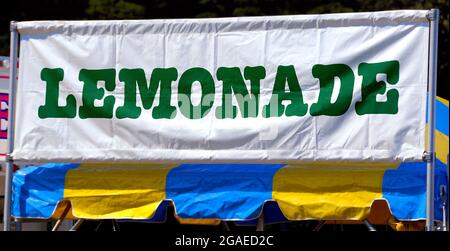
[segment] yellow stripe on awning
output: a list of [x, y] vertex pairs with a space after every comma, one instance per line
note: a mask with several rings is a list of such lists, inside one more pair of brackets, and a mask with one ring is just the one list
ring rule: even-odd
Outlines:
[[449, 101], [440, 97], [436, 97], [438, 101], [439, 101], [444, 104], [448, 107], [449, 105]]
[[[437, 130], [435, 130], [435, 144], [436, 158], [440, 160], [441, 162], [446, 163], [447, 163], [447, 155], [449, 152], [449, 137], [443, 133]], [[425, 142], [428, 142], [428, 126], [427, 124], [426, 129]]]
[[435, 137], [436, 143], [436, 156], [441, 162], [446, 163], [447, 163], [447, 156], [449, 152], [449, 137], [437, 130], [436, 131]]
[[338, 163], [332, 164], [290, 165], [279, 170], [274, 177], [273, 188], [273, 199], [277, 201], [280, 208], [286, 217], [291, 220], [319, 219], [323, 220], [346, 219], [354, 219], [359, 220], [367, 218], [369, 214], [371, 205], [375, 199], [382, 199], [382, 181], [385, 170], [389, 168], [395, 168], [399, 164], [364, 164], [364, 166], [354, 163]]
[[64, 199], [70, 201], [73, 207], [72, 212], [75, 217], [91, 219], [107, 219], [111, 218], [120, 219], [125, 219], [129, 218], [138, 219], [147, 219], [152, 217], [161, 201], [165, 199], [166, 193], [165, 194], [166, 177], [168, 172], [176, 166], [172, 165], [160, 165], [154, 164], [150, 165], [140, 164], [120, 164], [120, 166], [100, 164], [83, 164], [78, 168], [68, 171], [65, 182]]
[[215, 219], [185, 219], [178, 217], [180, 216], [175, 215], [175, 217], [180, 224], [200, 225], [219, 225], [221, 222], [221, 220]]

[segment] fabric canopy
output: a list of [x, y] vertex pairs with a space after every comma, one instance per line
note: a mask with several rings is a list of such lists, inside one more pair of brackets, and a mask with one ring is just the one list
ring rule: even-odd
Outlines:
[[[70, 217], [90, 219], [144, 219], [148, 221], [164, 221], [166, 207], [172, 203], [177, 217], [182, 220], [196, 219], [205, 220], [232, 220], [248, 222], [258, 218], [264, 209], [265, 222], [314, 219], [327, 220], [362, 220], [367, 218], [374, 201], [383, 200], [387, 202], [391, 213], [398, 221], [426, 219], [426, 164], [421, 162], [396, 164], [338, 163], [313, 163], [297, 164], [167, 164], [58, 164], [54, 163], [24, 168], [15, 173], [13, 181], [13, 216], [19, 218], [36, 218], [49, 219], [58, 214], [57, 208], [63, 201], [71, 203]], [[435, 219], [442, 220], [442, 203], [439, 192], [441, 186], [447, 186], [448, 126], [448, 101], [438, 98], [437, 107], [437, 128], [436, 132], [437, 154], [435, 189]]]

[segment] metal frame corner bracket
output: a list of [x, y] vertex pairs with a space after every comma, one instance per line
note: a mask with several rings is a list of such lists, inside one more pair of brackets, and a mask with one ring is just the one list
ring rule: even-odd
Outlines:
[[16, 31], [17, 31], [17, 21], [12, 20], [11, 22], [10, 20], [10, 30], [11, 32]]

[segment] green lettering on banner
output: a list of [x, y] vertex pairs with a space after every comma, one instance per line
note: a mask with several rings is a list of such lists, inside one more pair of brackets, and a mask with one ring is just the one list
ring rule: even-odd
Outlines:
[[[386, 80], [391, 85], [397, 84], [399, 80], [399, 71], [400, 65], [398, 61], [385, 61], [387, 62], [375, 63], [361, 63], [358, 68], [358, 74], [363, 77], [362, 80], [362, 98], [361, 102], [357, 102], [355, 108], [357, 115], [374, 114], [398, 114], [398, 104], [399, 94], [398, 90], [393, 89], [386, 91], [386, 82], [382, 81], [377, 81], [376, 78], [378, 74], [386, 74]], [[380, 102], [376, 101], [376, 96], [379, 95], [386, 95], [386, 101]]]
[[141, 108], [136, 105], [136, 85], [138, 86], [141, 99], [144, 109], [150, 109], [152, 106], [159, 86], [160, 88], [160, 98], [158, 106], [154, 107], [152, 114], [153, 119], [163, 119], [161, 118], [171, 119], [176, 116], [176, 107], [170, 105], [172, 90], [171, 88], [172, 82], [176, 80], [178, 76], [176, 68], [155, 68], [152, 72], [149, 85], [147, 82], [144, 69], [122, 69], [119, 73], [119, 80], [125, 83], [125, 88], [124, 105], [117, 108], [116, 117], [120, 119], [127, 118], [137, 119], [141, 113]]
[[[202, 68], [191, 68], [183, 73], [179, 80], [178, 91], [178, 102], [180, 109], [181, 113], [186, 117], [192, 119], [198, 119], [202, 118], [208, 114], [214, 102], [215, 87], [214, 80], [210, 73], [206, 69]], [[201, 100], [199, 105], [193, 106], [191, 97], [192, 93], [192, 86], [197, 80], [201, 85]]]
[[[327, 115], [325, 116], [338, 116], [342, 115], [347, 111], [351, 104], [352, 100], [354, 84], [354, 75], [352, 69], [348, 66], [344, 64], [338, 64], [324, 65], [318, 64], [313, 66], [312, 71], [313, 76], [319, 79], [320, 87], [318, 102], [311, 105], [310, 114], [313, 116]], [[331, 100], [335, 83], [335, 77], [340, 78], [340, 86], [338, 95], [336, 100], [333, 104]]]
[[[108, 91], [113, 91], [115, 88], [115, 77], [116, 73], [115, 69], [101, 69], [97, 70], [87, 69], [81, 69], [79, 75], [79, 80], [84, 82], [82, 93], [82, 104], [79, 108], [79, 114], [80, 118], [84, 119], [89, 118], [113, 118], [113, 110], [115, 101], [115, 97], [111, 95], [104, 97], [105, 91], [103, 88], [98, 88], [98, 81], [105, 81], [105, 89]], [[100, 100], [103, 99], [103, 106], [98, 107], [93, 105], [95, 100]]]
[[[115, 115], [118, 119], [136, 119], [141, 116], [142, 108], [148, 110], [152, 108], [156, 97], [159, 96], [159, 101], [152, 111], [152, 119], [174, 119], [177, 113], [177, 107], [172, 105], [172, 83], [178, 79], [178, 70], [173, 68], [153, 68], [149, 82], [143, 69], [120, 69], [119, 79], [124, 85], [124, 103], [116, 108]], [[266, 69], [262, 66], [246, 66], [241, 73], [240, 67], [221, 67], [217, 69], [216, 76], [222, 83], [221, 105], [214, 111], [217, 119], [236, 118], [239, 110], [243, 118], [257, 117], [259, 112], [260, 88], [261, 82], [266, 76]], [[398, 114], [399, 91], [395, 88], [388, 89], [387, 85], [396, 85], [399, 81], [400, 62], [394, 60], [377, 63], [361, 63], [358, 67], [358, 73], [362, 78], [361, 101], [356, 102], [355, 110], [358, 115], [373, 114]], [[316, 103], [310, 105], [310, 116], [339, 116], [345, 114], [352, 103], [355, 79], [352, 69], [346, 64], [333, 64], [327, 65], [317, 64], [312, 67], [312, 75], [317, 78], [320, 86]], [[190, 119], [200, 119], [209, 114], [215, 102], [216, 86], [214, 76], [205, 68], [195, 67], [185, 70], [178, 81], [178, 106], [182, 115]], [[80, 119], [95, 118], [113, 118], [116, 97], [112, 94], [105, 96], [105, 91], [114, 92], [116, 85], [116, 69], [80, 69], [79, 80], [83, 82], [82, 103], [78, 108]], [[303, 116], [307, 114], [309, 105], [305, 103], [302, 91], [294, 65], [280, 65], [277, 69], [270, 100], [262, 109], [262, 117]], [[63, 68], [43, 68], [39, 76], [46, 84], [45, 103], [38, 107], [38, 117], [42, 119], [51, 118], [75, 118], [77, 114], [77, 102], [74, 95], [67, 94], [65, 106], [58, 106], [60, 85], [64, 78]], [[198, 82], [201, 86], [201, 94], [192, 93], [192, 88]], [[200, 97], [199, 105], [193, 105], [192, 97]], [[386, 81], [377, 81], [378, 75], [386, 75]], [[102, 102], [102, 106], [94, 105], [97, 99]], [[385, 96], [383, 101], [377, 101], [377, 96]], [[138, 105], [138, 92], [143, 106]], [[104, 82], [104, 88], [99, 87], [100, 82]], [[238, 105], [233, 105], [233, 95]]]
[[[302, 93], [296, 73], [293, 64], [288, 66], [278, 66], [277, 72], [271, 98], [269, 104], [264, 107], [263, 112], [263, 117], [279, 117], [283, 115], [284, 112], [286, 116], [303, 116], [307, 113], [308, 105], [303, 101], [303, 97]], [[285, 107], [281, 102], [286, 100], [290, 100], [290, 104]], [[286, 82], [290, 91], [286, 93], [285, 87], [286, 87]], [[275, 107], [275, 111], [271, 110], [271, 107]]]
[[232, 93], [233, 91], [243, 118], [252, 117], [257, 117], [259, 104], [260, 83], [261, 79], [264, 79], [266, 74], [264, 66], [248, 67], [250, 66], [244, 68], [244, 76], [246, 80], [250, 80], [250, 94], [247, 88], [243, 77], [239, 68], [235, 67], [230, 68], [226, 67], [220, 67], [217, 71], [217, 78], [222, 81], [223, 85], [222, 98], [222, 105], [217, 107], [216, 112], [216, 117], [220, 119], [227, 118], [235, 118], [237, 115], [237, 107], [232, 104]]
[[76, 114], [76, 98], [72, 95], [68, 95], [66, 98], [66, 106], [58, 106], [59, 92], [59, 87], [60, 81], [64, 80], [64, 73], [63, 69], [59, 68], [49, 69], [51, 68], [43, 68], [41, 71], [41, 80], [46, 81], [46, 88], [45, 103], [38, 108], [38, 114], [39, 118], [43, 119], [48, 118], [75, 118]]

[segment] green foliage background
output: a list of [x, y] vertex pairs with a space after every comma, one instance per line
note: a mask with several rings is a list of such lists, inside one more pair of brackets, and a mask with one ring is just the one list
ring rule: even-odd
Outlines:
[[424, 9], [439, 8], [441, 12], [440, 20], [439, 53], [438, 95], [449, 99], [447, 88], [449, 81], [448, 45], [449, 35], [449, 2], [445, 0], [343, 0], [339, 1], [323, 0], [209, 0], [175, 0], [169, 1], [157, 0], [43, 0], [38, 1], [14, 0], [3, 6], [0, 15], [0, 55], [9, 55], [9, 20], [23, 21], [28, 20], [66, 20], [105, 19], [147, 19], [170, 18], [193, 18], [243, 16], [299, 14], [318, 14], [344, 12], [351, 12], [374, 11], [404, 9]]

